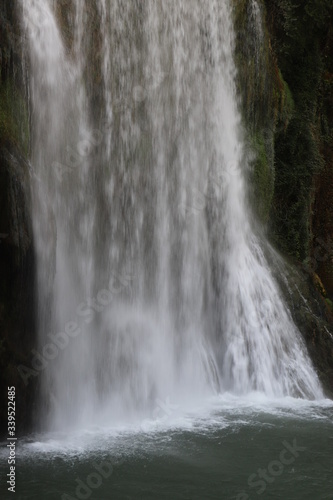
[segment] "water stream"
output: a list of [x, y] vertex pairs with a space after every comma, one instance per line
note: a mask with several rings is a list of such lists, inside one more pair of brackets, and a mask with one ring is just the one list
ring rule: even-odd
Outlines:
[[[22, 17], [29, 63], [29, 84], [31, 101], [33, 222], [38, 275], [38, 318], [39, 346], [35, 353], [40, 385], [36, 432], [17, 440], [16, 496], [19, 500], [128, 499], [189, 500], [270, 498], [288, 500], [322, 500], [332, 498], [332, 401], [323, 399], [323, 392], [302, 339], [273, 276], [274, 262], [266, 258], [265, 241], [257, 234], [247, 199], [247, 179], [251, 163], [245, 146], [235, 82], [234, 37], [230, 1], [208, 0], [116, 0], [68, 1], [66, 10], [60, 2], [49, 0], [23, 0]], [[249, 12], [258, 40], [263, 35], [259, 2], [252, 1]], [[0, 450], [0, 470], [3, 478], [8, 472], [6, 445]]]
[[262, 251], [262, 243], [253, 230], [245, 191], [248, 166], [235, 87], [234, 36], [229, 2], [214, 0], [128, 2], [96, 0], [88, 7], [79, 0], [71, 2], [70, 35], [61, 32], [59, 11], [51, 0], [25, 0], [23, 14], [29, 45], [33, 135], [32, 165], [35, 173], [33, 214], [38, 270], [40, 350], [48, 360], [43, 375], [42, 420], [49, 429], [145, 417], [154, 411], [157, 400], [171, 399], [176, 404], [197, 402], [206, 397], [227, 391], [241, 396], [257, 390], [269, 397], [291, 396], [319, 400], [323, 394], [300, 335], [285, 304]]

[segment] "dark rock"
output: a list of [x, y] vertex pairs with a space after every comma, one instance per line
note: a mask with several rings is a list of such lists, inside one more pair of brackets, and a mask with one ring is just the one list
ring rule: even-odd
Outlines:
[[32, 226], [30, 204], [30, 171], [27, 159], [29, 147], [29, 125], [27, 117], [28, 101], [26, 97], [25, 81], [21, 29], [17, 2], [2, 0], [0, 4], [0, 161], [0, 325], [1, 332], [0, 343], [0, 434], [7, 432], [7, 388], [14, 386], [16, 390], [16, 428], [18, 433], [25, 432], [31, 425], [36, 384], [36, 379], [26, 386], [17, 369], [19, 363], [29, 366], [30, 350], [36, 343], [34, 296], [35, 273]]

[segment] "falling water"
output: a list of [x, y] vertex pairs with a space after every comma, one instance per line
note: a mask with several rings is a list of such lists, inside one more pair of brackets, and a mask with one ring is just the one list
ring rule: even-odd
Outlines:
[[234, 81], [233, 32], [229, 2], [211, 0], [130, 2], [98, 0], [89, 3], [73, 0], [68, 15], [71, 34], [59, 32], [59, 10], [51, 0], [25, 0], [23, 15], [29, 43], [33, 140], [32, 163], [35, 170], [33, 215], [38, 269], [40, 352], [49, 356], [43, 372], [44, 419], [50, 414], [48, 425], [62, 428], [72, 422], [86, 423], [150, 415], [157, 399], [170, 398], [174, 403], [196, 400], [220, 390], [242, 394], [258, 390], [271, 397], [289, 395], [315, 399], [323, 394], [300, 336], [271, 273], [260, 243], [252, 229], [246, 199], [246, 161]]

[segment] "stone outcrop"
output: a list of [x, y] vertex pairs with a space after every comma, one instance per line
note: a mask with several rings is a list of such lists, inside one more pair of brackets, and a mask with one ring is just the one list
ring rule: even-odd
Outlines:
[[29, 146], [28, 102], [25, 90], [25, 66], [22, 54], [23, 40], [16, 3], [3, 0], [0, 4], [0, 67], [1, 71], [0, 90], [0, 327], [1, 331], [0, 346], [0, 388], [1, 394], [0, 417], [0, 433], [6, 432], [7, 423], [7, 388], [12, 386], [16, 387], [16, 418], [17, 432], [23, 432], [31, 426], [32, 412], [36, 384], [32, 383], [26, 386], [17, 369], [18, 364], [25, 364], [36, 341], [34, 301], [35, 273], [32, 226], [30, 204], [30, 169], [28, 160]]

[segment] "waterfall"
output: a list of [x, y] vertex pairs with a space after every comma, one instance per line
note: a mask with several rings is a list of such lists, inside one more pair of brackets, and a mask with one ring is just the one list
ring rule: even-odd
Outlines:
[[224, 390], [239, 394], [260, 391], [271, 397], [290, 396], [319, 399], [323, 393], [299, 333], [287, 308], [264, 255], [262, 243], [252, 228], [245, 183], [248, 166], [235, 87], [234, 38], [230, 3], [213, 0], [124, 2], [117, 0], [72, 1], [64, 21], [58, 5], [50, 0], [23, 0], [23, 16], [28, 42], [33, 133], [32, 164], [35, 173], [33, 187], [33, 214], [38, 272], [39, 351], [44, 357], [42, 380], [43, 418], [51, 428], [151, 415], [158, 398], [184, 404]]

